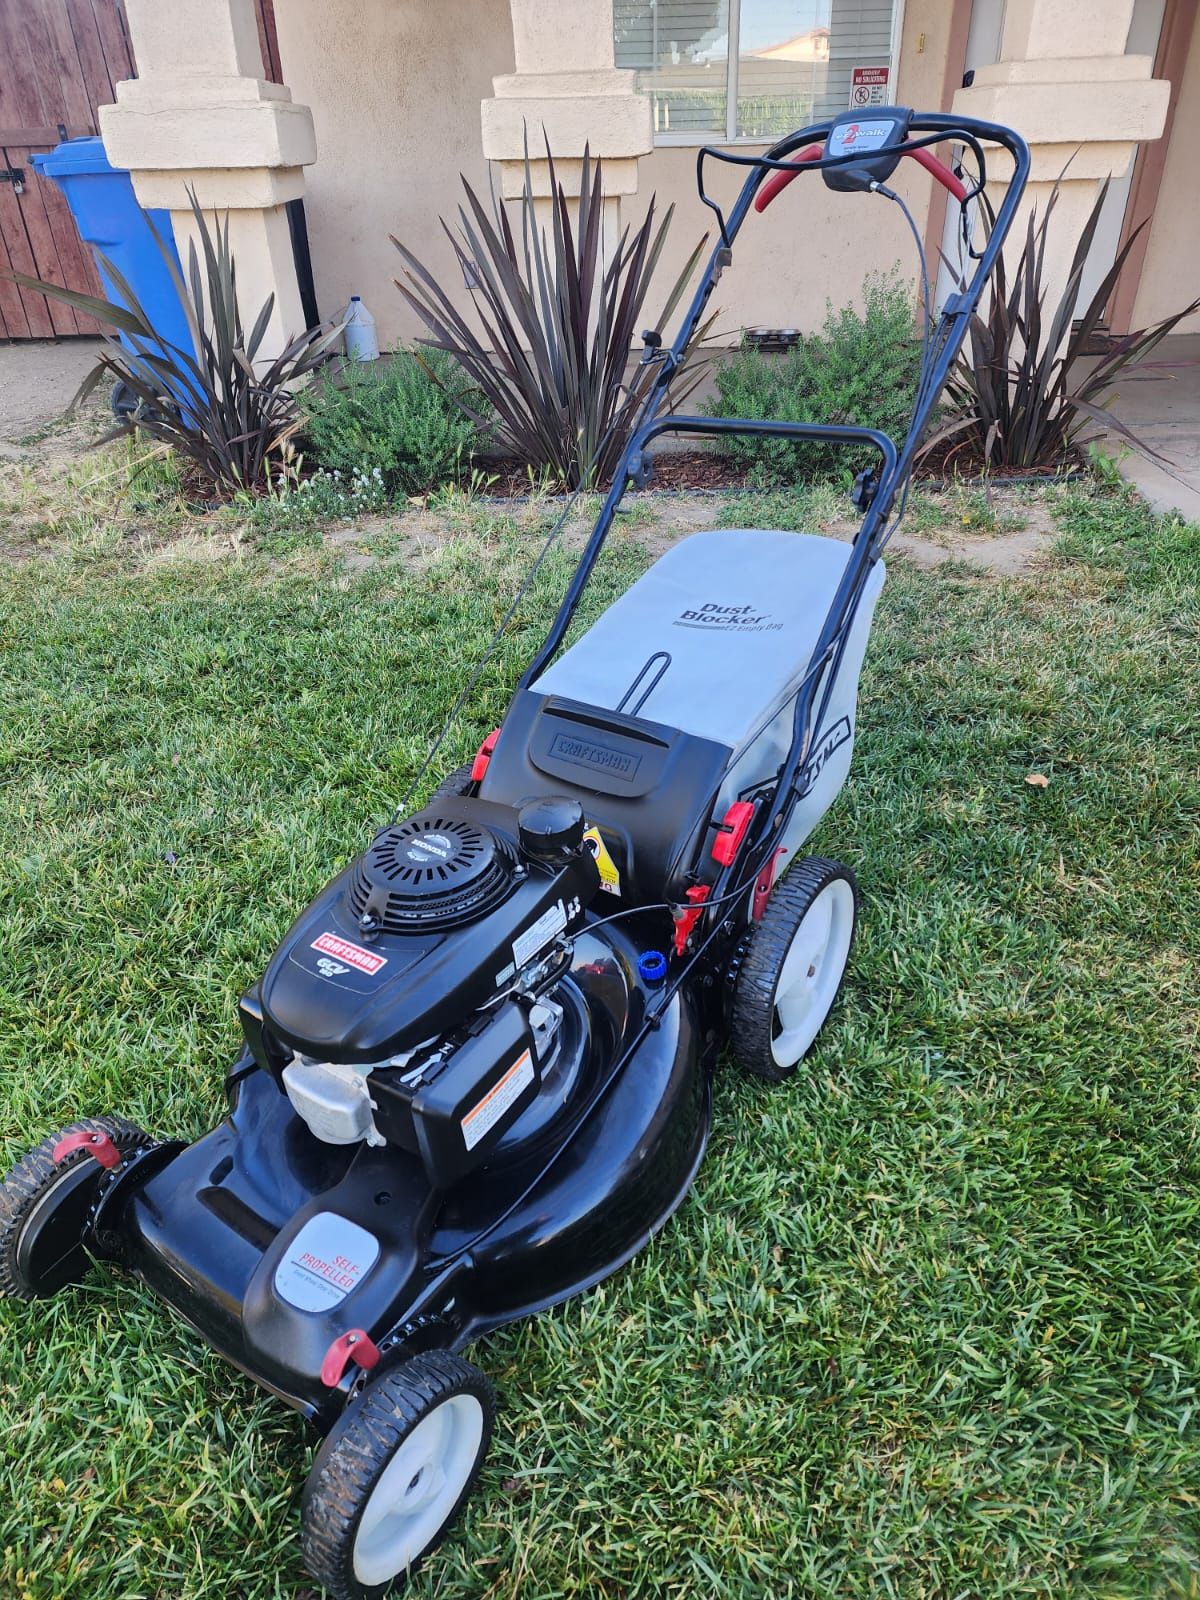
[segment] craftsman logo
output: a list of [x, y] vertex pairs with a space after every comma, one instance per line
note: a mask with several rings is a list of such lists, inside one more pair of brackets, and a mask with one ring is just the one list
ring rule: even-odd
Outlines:
[[697, 607], [683, 610], [673, 625], [739, 634], [752, 632], [781, 631], [784, 624], [772, 620], [772, 614], [762, 612], [756, 607], [749, 605], [739, 606], [725, 605], [715, 602], [707, 602]]
[[599, 743], [559, 732], [551, 742], [549, 754], [561, 760], [602, 772], [626, 781], [633, 781], [641, 764], [641, 757]]
[[831, 755], [851, 738], [852, 732], [849, 718], [843, 717], [829, 729], [812, 757], [801, 771], [798, 787], [798, 796], [803, 797], [813, 789]]
[[322, 933], [312, 943], [312, 948], [369, 975], [375, 975], [386, 963], [388, 959], [327, 931]]

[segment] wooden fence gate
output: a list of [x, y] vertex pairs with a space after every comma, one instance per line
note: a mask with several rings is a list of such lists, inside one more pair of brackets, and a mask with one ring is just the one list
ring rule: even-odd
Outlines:
[[[61, 138], [97, 134], [97, 107], [115, 100], [114, 84], [136, 73], [122, 0], [0, 0], [0, 265], [93, 295], [101, 292], [89, 250], [81, 243], [61, 190], [35, 172], [29, 160], [35, 152], [51, 149]], [[93, 319], [0, 278], [0, 339], [34, 338], [98, 333]], [[281, 82], [271, 0], [257, 0], [265, 77]]]

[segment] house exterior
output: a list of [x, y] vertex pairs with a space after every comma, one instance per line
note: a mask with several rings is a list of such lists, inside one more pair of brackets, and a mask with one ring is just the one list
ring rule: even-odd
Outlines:
[[[274, 0], [280, 83], [267, 82], [260, 43], [261, 0], [124, 0], [138, 77], [119, 83], [99, 122], [110, 159], [131, 169], [142, 204], [171, 209], [181, 240], [193, 228], [185, 192], [193, 186], [204, 206], [229, 211], [243, 294], [254, 311], [274, 291], [276, 344], [303, 322], [287, 203], [303, 197], [318, 309], [327, 317], [358, 292], [374, 313], [385, 349], [417, 336], [420, 328], [391, 281], [400, 267], [389, 233], [412, 247], [454, 293], [463, 280], [437, 218], [453, 219], [463, 173], [477, 189], [492, 175], [506, 197], [520, 193], [526, 132], [535, 158], [547, 137], [568, 185], [576, 184], [584, 148], [603, 158], [609, 228], [641, 212], [651, 197], [676, 211], [661, 277], [664, 288], [713, 218], [695, 196], [696, 147], [705, 142], [756, 150], [805, 120], [879, 100], [972, 113], [1012, 123], [1034, 148], [1030, 204], [1044, 203], [1051, 183], [1067, 166], [1055, 240], [1061, 272], [1102, 178], [1114, 177], [1089, 269], [1097, 281], [1135, 224], [1150, 218], [1108, 312], [1115, 331], [1161, 317], [1196, 295], [1200, 268], [1200, 33], [1195, 0]], [[912, 264], [911, 242], [898, 209], [798, 184], [747, 229], [718, 293], [719, 329], [732, 342], [745, 325], [810, 328], [821, 321], [827, 300], [849, 299], [865, 272]], [[919, 169], [897, 174], [924, 233], [931, 264], [947, 243], [945, 194]], [[716, 190], [732, 194], [740, 175], [729, 168], [715, 175]], [[546, 186], [545, 162], [533, 160], [534, 184]]]

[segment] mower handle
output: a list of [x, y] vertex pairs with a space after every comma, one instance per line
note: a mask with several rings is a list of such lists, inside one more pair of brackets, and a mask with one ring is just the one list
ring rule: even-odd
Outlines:
[[[823, 149], [821, 142], [807, 145], [787, 158], [798, 170], [790, 172], [773, 171], [753, 201], [756, 212], [762, 213], [773, 199], [799, 175], [799, 168], [820, 160]], [[914, 158], [962, 204], [968, 197], [966, 188], [952, 170], [925, 146], [901, 148], [900, 154]]]

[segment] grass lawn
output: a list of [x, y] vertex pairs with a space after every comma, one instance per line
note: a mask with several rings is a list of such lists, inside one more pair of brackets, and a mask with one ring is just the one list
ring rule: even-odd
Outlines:
[[[1200, 761], [1199, 532], [1099, 490], [1057, 499], [1058, 545], [1024, 578], [893, 562], [868, 658], [854, 776], [814, 845], [852, 864], [866, 896], [845, 998], [798, 1078], [774, 1091], [719, 1071], [712, 1145], [692, 1196], [650, 1248], [602, 1288], [475, 1350], [502, 1395], [497, 1437], [479, 1495], [413, 1592], [430, 1599], [857, 1597], [1190, 1596], [1200, 1595], [1200, 1163], [1197, 1148]], [[236, 1047], [235, 1002], [296, 910], [402, 792], [532, 549], [528, 530], [466, 506], [448, 544], [352, 569], [306, 536], [264, 548], [180, 539], [149, 550], [110, 526], [102, 490], [79, 489], [74, 508], [0, 569], [0, 1133], [8, 1160], [76, 1114], [118, 1110], [162, 1135], [195, 1137], [220, 1114], [220, 1076]], [[297, 1600], [312, 1593], [298, 1558], [298, 1499], [311, 1448], [295, 1419], [217, 1359], [139, 1285], [106, 1268], [52, 1303], [0, 1307], [0, 1594], [7, 1600]], [[553, 561], [445, 755], [448, 769], [493, 725], [566, 570]], [[596, 598], [638, 568], [653, 512], [623, 524]], [[767, 506], [713, 505], [724, 523], [805, 522], [800, 498], [774, 494]], [[376, 536], [376, 555], [401, 548], [404, 523]]]

